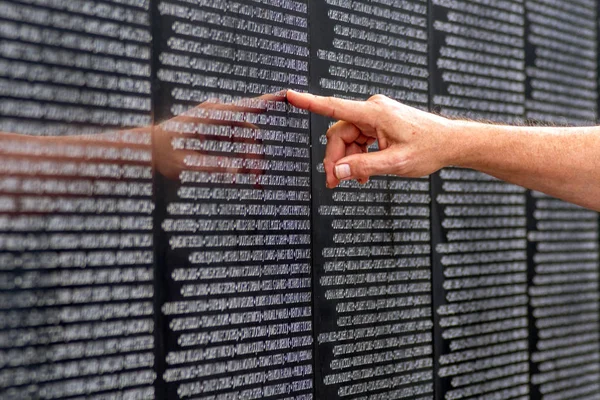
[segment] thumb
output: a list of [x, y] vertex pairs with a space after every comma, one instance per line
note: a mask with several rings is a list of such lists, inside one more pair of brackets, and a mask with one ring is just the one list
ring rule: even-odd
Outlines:
[[367, 179], [371, 176], [389, 174], [393, 173], [395, 163], [394, 160], [396, 158], [391, 149], [387, 149], [370, 153], [356, 154], [342, 158], [336, 164], [334, 168], [334, 172], [338, 180], [359, 179]]

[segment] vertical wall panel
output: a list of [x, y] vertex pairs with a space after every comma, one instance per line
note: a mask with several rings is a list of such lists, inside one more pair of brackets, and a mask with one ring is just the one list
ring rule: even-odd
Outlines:
[[151, 40], [149, 3], [145, 1], [0, 1], [0, 399], [154, 398], [155, 358], [153, 307], [153, 252], [151, 124]]
[[160, 25], [157, 110], [162, 124], [157, 127], [156, 153], [172, 154], [173, 163], [161, 173], [160, 205], [163, 252], [157, 260], [163, 266], [165, 297], [162, 313], [165, 317], [165, 398], [290, 399], [311, 399], [313, 394], [310, 204], [310, 157], [307, 112], [289, 108], [281, 94], [267, 95], [289, 87], [306, 91], [308, 83], [308, 7], [306, 1], [213, 1], [197, 2], [160, 0], [157, 5], [157, 17]]
[[[443, 399], [517, 399], [528, 398], [529, 391], [526, 240], [525, 189], [499, 181], [482, 173], [449, 167], [433, 177], [434, 209], [433, 221], [434, 237], [434, 301], [436, 317], [436, 347], [437, 399]], [[525, 85], [524, 30], [524, 6], [521, 1], [455, 1], [433, 0], [432, 19], [432, 108], [447, 116], [490, 120], [507, 123], [523, 121]]]
[[[316, 397], [322, 399], [431, 399], [433, 392], [429, 199], [429, 183], [427, 179], [407, 180], [389, 177], [374, 177], [364, 187], [353, 181], [345, 181], [334, 191], [325, 188], [325, 177], [322, 163], [326, 141], [325, 133], [331, 121], [314, 115], [311, 123], [313, 150], [313, 227], [316, 351]], [[363, 100], [374, 94], [382, 94], [425, 109], [428, 100], [427, 37], [427, 5], [425, 1], [329, 1], [311, 2], [311, 92]]]

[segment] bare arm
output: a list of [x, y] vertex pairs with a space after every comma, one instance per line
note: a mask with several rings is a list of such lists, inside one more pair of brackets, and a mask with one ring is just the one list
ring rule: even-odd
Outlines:
[[[503, 180], [589, 208], [600, 211], [600, 127], [574, 128], [512, 127], [462, 121], [454, 121], [404, 105], [383, 96], [375, 96], [365, 102], [351, 101], [290, 92], [287, 99], [295, 106], [340, 120], [327, 133], [328, 141], [324, 163], [328, 187], [336, 187], [341, 179], [356, 179], [364, 183], [371, 175], [392, 174], [408, 177], [426, 176], [442, 168], [450, 165], [478, 170]], [[377, 139], [381, 152], [367, 153], [367, 144]]]
[[456, 139], [464, 144], [464, 150], [453, 157], [454, 165], [476, 169], [506, 181], [534, 190], [595, 210], [600, 212], [600, 127], [556, 128], [534, 127], [518, 127], [498, 126], [457, 121], [453, 132]]

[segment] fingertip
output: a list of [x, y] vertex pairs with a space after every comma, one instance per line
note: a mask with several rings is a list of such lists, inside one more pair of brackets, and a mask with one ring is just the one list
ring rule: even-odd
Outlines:
[[328, 189], [332, 189], [336, 188], [340, 181], [333, 175], [328, 173], [327, 172], [325, 179], [326, 183], [325, 184]]
[[323, 112], [319, 110], [318, 103], [323, 99], [320, 97], [307, 92], [300, 92], [289, 89], [286, 97], [289, 103], [298, 108], [312, 112], [323, 114]]
[[301, 108], [302, 108], [298, 103], [299, 99], [300, 101], [301, 93], [297, 92], [292, 89], [288, 89], [285, 94], [285, 96], [288, 102], [294, 106]]
[[285, 97], [288, 98], [291, 94], [292, 99], [297, 99], [300, 95], [301, 97], [302, 93], [294, 90], [292, 89], [287, 89], [285, 93]]

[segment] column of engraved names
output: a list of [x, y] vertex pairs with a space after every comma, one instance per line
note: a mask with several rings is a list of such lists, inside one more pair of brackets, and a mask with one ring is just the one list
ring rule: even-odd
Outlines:
[[525, 78], [524, 63], [524, 11], [523, 0], [494, 1], [433, 0], [432, 14], [437, 18], [433, 22], [433, 31], [436, 36], [432, 50], [435, 60], [432, 66], [436, 70], [432, 107], [444, 115], [511, 123], [522, 121], [524, 112], [524, 82]]
[[[596, 213], [533, 191], [530, 196], [534, 211], [531, 217], [534, 230], [528, 234], [533, 245], [532, 260], [534, 268], [531, 285], [529, 290], [535, 326], [534, 347], [532, 355], [532, 380], [534, 393], [543, 399], [596, 399], [600, 390], [600, 332], [598, 244], [598, 221]], [[530, 92], [527, 101], [527, 117], [535, 122], [574, 125], [593, 125], [597, 118], [597, 41], [596, 14], [597, 2], [587, 1], [527, 1], [528, 39], [532, 53], [531, 62], [527, 69]]]
[[[453, 399], [467, 397], [475, 399], [493, 398], [498, 399], [527, 398], [529, 377], [528, 352], [526, 225], [525, 210], [526, 198], [524, 189], [501, 182], [484, 174], [462, 169], [451, 168], [441, 171], [434, 179], [434, 191], [438, 212], [433, 222], [441, 225], [441, 241], [435, 248], [439, 271], [433, 279], [442, 290], [434, 299], [442, 343], [437, 347], [438, 375], [441, 380], [439, 398]], [[435, 78], [439, 79], [434, 87], [432, 106], [446, 115], [513, 123], [523, 119], [525, 101], [524, 8], [522, 1], [479, 2], [433, 0], [435, 46], [433, 50]]]
[[2, 0], [0, 5], [0, 94], [5, 100], [0, 105], [0, 131], [33, 134], [77, 134], [102, 131], [109, 127], [145, 126], [150, 124], [150, 41], [149, 0], [111, 0], [95, 1], [83, 0], [68, 2], [57, 0], [34, 0], [10, 1]]
[[536, 243], [533, 258], [535, 270], [532, 285], [529, 290], [537, 334], [535, 338], [535, 351], [531, 354], [536, 373], [532, 374], [532, 382], [543, 399], [565, 399], [569, 398], [586, 399], [597, 398], [600, 387], [600, 331], [598, 245], [598, 228], [597, 213], [547, 196], [533, 191], [535, 231], [529, 233], [530, 241]]
[[[314, 253], [316, 300], [315, 314], [318, 343], [317, 397], [322, 398], [342, 398], [361, 399], [432, 398], [432, 359], [430, 259], [429, 184], [428, 179], [408, 180], [386, 177], [373, 178], [365, 186], [345, 180], [336, 191], [325, 191], [324, 166], [320, 163], [313, 166]], [[313, 46], [311, 70], [319, 78], [312, 81], [311, 92], [363, 100], [373, 94], [382, 94], [427, 109], [427, 6], [425, 1], [329, 1], [311, 7], [312, 38]], [[323, 160], [328, 121], [314, 116], [312, 125], [315, 160]]]
[[74, 135], [70, 137], [37, 138], [5, 135], [1, 139], [0, 195], [2, 199], [0, 297], [0, 397], [9, 399], [38, 398], [154, 398], [154, 349], [152, 309], [152, 177], [149, 131], [103, 133], [85, 138], [79, 134], [150, 123], [150, 54], [149, 5], [147, 1], [0, 1], [0, 131], [40, 135]]
[[528, 354], [526, 221], [525, 214], [525, 189], [504, 183], [474, 171], [445, 168], [440, 174], [443, 190], [435, 197], [440, 207], [444, 241], [436, 246], [443, 274], [443, 297], [436, 309], [439, 316], [442, 340], [446, 341], [449, 351], [440, 355], [438, 375], [450, 384], [445, 395], [447, 399], [471, 396], [482, 399], [492, 396], [500, 399], [527, 398], [529, 377]]
[[318, 343], [322, 348], [320, 363], [324, 363], [323, 384], [333, 387], [326, 389], [328, 394], [334, 388], [338, 397], [379, 399], [431, 395], [432, 387], [430, 263], [428, 191], [429, 184], [426, 180], [409, 182], [396, 180], [374, 179], [360, 189], [356, 183], [344, 183], [333, 195], [333, 205], [320, 205], [318, 211], [322, 227], [330, 230], [332, 236], [321, 250], [324, 265], [318, 280], [324, 301], [331, 303], [329, 314], [335, 317], [330, 323], [318, 320], [325, 329], [318, 336]]
[[99, 398], [154, 398], [154, 348], [152, 246], [152, 173], [150, 163], [150, 136], [148, 132], [122, 133], [58, 142], [32, 140], [14, 137], [0, 139], [0, 153], [4, 159], [0, 168], [1, 213], [0, 246], [2, 264], [0, 296], [0, 397], [8, 399]]
[[[169, 323], [165, 379], [168, 398], [253, 399], [312, 399], [312, 330], [310, 250], [310, 188], [308, 119], [306, 113], [289, 107], [280, 96], [242, 101], [241, 96], [257, 96], [290, 87], [306, 91], [308, 81], [307, 6], [305, 2], [259, 0], [253, 1], [208, 1], [197, 4], [183, 1], [160, 1], [158, 8], [165, 31], [158, 75], [168, 97], [171, 114], [185, 113], [184, 123], [176, 119], [163, 125], [166, 130], [181, 135], [171, 143], [173, 150], [186, 154], [175, 196], [170, 196], [163, 225], [169, 245], [166, 258], [169, 301], [162, 307]], [[203, 104], [190, 110], [195, 105], [211, 98], [211, 105]]]
[[526, 116], [529, 120], [566, 125], [588, 125], [596, 123], [597, 113], [597, 54], [596, 1], [578, 1], [574, 2], [558, 0], [550, 1], [539, 1], [529, 0], [525, 2], [527, 14], [528, 28], [527, 42], [531, 51], [531, 65], [527, 65], [527, 79], [530, 89], [526, 103]]

